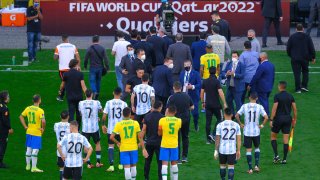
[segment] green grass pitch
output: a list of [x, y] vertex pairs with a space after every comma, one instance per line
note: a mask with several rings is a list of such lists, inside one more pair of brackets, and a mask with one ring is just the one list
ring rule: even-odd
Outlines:
[[[32, 63], [29, 67], [11, 67], [15, 70], [57, 70], [54, 72], [24, 72], [0, 71], [0, 90], [9, 90], [11, 101], [9, 105], [11, 116], [11, 122], [15, 133], [9, 137], [7, 152], [4, 160], [10, 168], [6, 169], [0, 169], [0, 180], [13, 179], [26, 179], [30, 180], [35, 179], [58, 179], [59, 175], [58, 168], [56, 165], [56, 138], [53, 130], [53, 126], [55, 122], [59, 121], [59, 113], [63, 110], [67, 108], [66, 102], [57, 102], [55, 98], [57, 94], [60, 81], [58, 74], [58, 62], [53, 60], [53, 50], [44, 50], [38, 53], [38, 58], [39, 62]], [[320, 148], [319, 141], [319, 137], [320, 121], [319, 123], [320, 81], [319, 74], [315, 73], [310, 74], [309, 90], [310, 88], [310, 93], [294, 94], [296, 100], [298, 111], [298, 119], [295, 132], [293, 152], [288, 155], [288, 165], [273, 165], [272, 162], [273, 155], [270, 143], [270, 130], [269, 125], [262, 129], [261, 140], [261, 172], [258, 174], [248, 175], [244, 148], [242, 148], [242, 155], [240, 160], [235, 167], [235, 179], [257, 179], [261, 180], [278, 179], [320, 179], [319, 174], [320, 160], [318, 152]], [[44, 170], [44, 173], [35, 174], [25, 170], [25, 132], [19, 121], [18, 117], [25, 107], [31, 104], [31, 97], [36, 93], [42, 94], [42, 102], [41, 106], [45, 112], [47, 123], [47, 127], [43, 137], [43, 149], [39, 152], [38, 167]], [[196, 133], [193, 129], [193, 123], [191, 122], [189, 157], [189, 163], [185, 164], [179, 165], [179, 179], [186, 180], [199, 180], [220, 179], [218, 161], [213, 159], [214, 145], [205, 145], [205, 117], [203, 113], [200, 116], [200, 132]], [[108, 173], [104, 171], [108, 167], [107, 148], [107, 139], [106, 135], [102, 135], [102, 161], [105, 166], [101, 168], [88, 169], [84, 167], [83, 179], [87, 180], [94, 179], [108, 179], [113, 180], [120, 179], [124, 179], [124, 172], [117, 170], [113, 173]], [[291, 72], [290, 60], [284, 51], [270, 51], [269, 58], [275, 65], [277, 72]], [[115, 73], [110, 73], [103, 77], [100, 100], [104, 107], [106, 100], [112, 99], [112, 91], [116, 85]], [[22, 63], [22, 54], [23, 50], [0, 50], [0, 64], [11, 64], [11, 56], [16, 56], [16, 63]], [[276, 73], [276, 83], [281, 80], [285, 80], [289, 82], [288, 92], [294, 92], [292, 73]], [[143, 179], [143, 170], [144, 160], [141, 155], [141, 151], [139, 151], [139, 161], [137, 165], [137, 179]], [[153, 162], [150, 178], [156, 180], [156, 164]], [[278, 139], [280, 157], [282, 154], [282, 140], [280, 135]], [[272, 107], [273, 95], [278, 91], [275, 84], [270, 100]], [[85, 73], [85, 81], [89, 88], [88, 73]], [[114, 58], [109, 55], [112, 70], [114, 68], [113, 64]], [[118, 152], [115, 153], [115, 163], [119, 161], [118, 156]], [[315, 68], [309, 70], [312, 72], [319, 72], [320, 69]], [[81, 49], [80, 54], [83, 59], [85, 51]], [[95, 163], [95, 153], [91, 157], [91, 161]], [[0, 67], [1, 71], [8, 67]], [[314, 67], [320, 66], [318, 65], [311, 65]]]

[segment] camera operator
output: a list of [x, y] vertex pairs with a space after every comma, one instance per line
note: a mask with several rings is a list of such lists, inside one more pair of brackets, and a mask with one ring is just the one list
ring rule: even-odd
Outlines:
[[[161, 0], [162, 5], [161, 6], [156, 12], [156, 16], [155, 19], [158, 26], [160, 23], [160, 27], [164, 27], [166, 31], [170, 33], [171, 31], [171, 35], [176, 35], [177, 33], [177, 19], [176, 17], [172, 17], [172, 20], [170, 20], [171, 18], [169, 20], [167, 19], [162, 19], [164, 18], [166, 13], [171, 13], [168, 11], [172, 11], [170, 12], [174, 13], [174, 11], [171, 5], [168, 1], [169, 0]], [[169, 24], [166, 24], [165, 21], [170, 21], [169, 22]]]

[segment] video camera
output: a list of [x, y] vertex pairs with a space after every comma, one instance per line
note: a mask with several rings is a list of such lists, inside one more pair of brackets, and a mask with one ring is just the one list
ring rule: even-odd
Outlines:
[[172, 28], [175, 20], [174, 13], [173, 8], [172, 10], [171, 3], [170, 5], [167, 1], [166, 3], [163, 3], [161, 9], [162, 7], [162, 18], [163, 26], [167, 32], [171, 34], [172, 32]]

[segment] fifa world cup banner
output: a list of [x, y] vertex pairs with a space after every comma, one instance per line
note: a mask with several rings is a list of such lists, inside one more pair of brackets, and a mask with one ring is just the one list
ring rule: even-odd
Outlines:
[[[156, 26], [155, 18], [156, 12], [161, 5], [160, 1], [148, 0], [142, 1], [130, 0], [132, 1], [122, 0], [115, 1], [103, 0], [78, 1], [62, 0], [43, 0], [41, 2], [44, 18], [42, 25], [42, 33], [45, 35], [60, 35], [65, 34], [77, 36], [90, 36], [95, 34], [105, 36], [114, 35], [116, 29], [128, 32], [134, 29], [147, 31], [150, 26]], [[245, 35], [248, 29], [255, 29], [258, 35], [261, 35], [263, 29], [264, 19], [261, 14], [261, 5], [260, 1], [173, 1], [172, 5], [177, 21], [178, 32], [189, 35], [197, 34], [202, 31], [209, 31], [212, 24], [210, 13], [215, 10], [219, 11], [221, 17], [229, 22], [232, 36], [241, 36]], [[282, 1], [283, 19], [281, 23], [281, 30], [283, 35], [289, 35], [290, 5], [290, 1]], [[272, 29], [269, 34], [274, 34]]]

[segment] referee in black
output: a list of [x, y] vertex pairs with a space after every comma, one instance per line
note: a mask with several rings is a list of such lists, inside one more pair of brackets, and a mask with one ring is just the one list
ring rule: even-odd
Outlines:
[[[291, 125], [292, 123], [292, 127], [294, 127], [296, 123], [297, 117], [297, 110], [295, 101], [292, 95], [287, 92], [286, 89], [287, 83], [284, 81], [280, 81], [278, 85], [279, 93], [274, 96], [274, 103], [270, 120], [271, 132], [271, 143], [274, 153], [274, 158], [273, 162], [276, 163], [286, 164], [287, 155], [288, 151], [288, 144]], [[284, 154], [283, 159], [281, 162], [277, 149], [277, 136], [280, 131], [281, 130], [283, 134], [283, 152]], [[293, 110], [293, 114], [294, 116], [292, 119], [291, 115], [291, 111]]]
[[148, 157], [146, 158], [145, 159], [144, 172], [145, 180], [150, 180], [149, 176], [150, 168], [152, 161], [152, 159], [155, 152], [156, 156], [156, 157], [158, 165], [158, 179], [161, 180], [162, 178], [161, 167], [162, 169], [162, 163], [160, 160], [160, 154], [161, 136], [158, 135], [158, 128], [159, 120], [164, 117], [164, 115], [160, 113], [162, 109], [163, 105], [161, 101], [155, 101], [153, 105], [153, 111], [145, 116], [142, 131], [144, 136], [144, 134], [146, 134], [145, 147], [146, 152], [143, 153], [148, 153]]
[[13, 133], [13, 129], [11, 127], [9, 110], [7, 106], [7, 105], [9, 102], [9, 95], [8, 91], [4, 91], [0, 92], [0, 168], [4, 168], [8, 167], [3, 163], [4, 156], [6, 151], [8, 136], [8, 134], [12, 134]]

